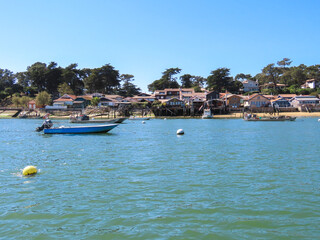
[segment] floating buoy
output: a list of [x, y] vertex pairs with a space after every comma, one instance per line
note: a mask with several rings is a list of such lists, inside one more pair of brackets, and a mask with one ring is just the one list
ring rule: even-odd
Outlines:
[[142, 121], [142, 124], [145, 124], [145, 121]]
[[167, 120], [165, 117], [164, 120]]
[[177, 131], [177, 135], [183, 135], [184, 134], [184, 130], [182, 129], [178, 129]]
[[320, 122], [320, 119], [318, 119], [318, 122]]
[[37, 168], [34, 166], [28, 166], [24, 168], [23, 171], [23, 175], [29, 175], [36, 174], [37, 172]]

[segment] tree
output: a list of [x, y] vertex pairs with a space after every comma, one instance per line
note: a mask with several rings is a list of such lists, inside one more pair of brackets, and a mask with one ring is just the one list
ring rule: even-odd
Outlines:
[[97, 91], [102, 93], [111, 94], [115, 93], [116, 89], [120, 86], [119, 71], [114, 69], [114, 67], [109, 64], [106, 64], [100, 68], [96, 68], [92, 70], [90, 75], [86, 78], [84, 80], [86, 88], [91, 92]]
[[189, 74], [185, 74], [181, 76], [180, 77], [181, 83], [181, 87], [184, 88], [189, 88], [193, 87], [193, 76]]
[[43, 91], [39, 93], [36, 98], [36, 104], [39, 106], [49, 105], [51, 102], [51, 98], [50, 94], [45, 91]]
[[235, 77], [236, 82], [237, 81], [242, 81], [240, 82], [247, 80], [252, 80], [252, 76], [249, 74], [239, 73], [241, 74], [237, 74]]
[[0, 69], [0, 91], [1, 91], [7, 88], [12, 88], [12, 87], [14, 84], [15, 78], [14, 73], [7, 69]]
[[26, 96], [22, 96], [20, 100], [20, 103], [22, 107], [27, 107], [30, 100], [30, 98]]
[[27, 76], [29, 80], [30, 78], [31, 84], [31, 85], [37, 88], [39, 93], [40, 92], [46, 90], [46, 65], [45, 63], [37, 62], [27, 68]]
[[70, 86], [65, 82], [63, 83], [61, 83], [58, 87], [58, 91], [60, 95], [61, 96], [65, 94], [71, 94], [73, 95], [74, 93]]
[[211, 90], [215, 90], [219, 92], [220, 92], [223, 90], [228, 90], [232, 84], [232, 82], [233, 78], [228, 75], [230, 75], [229, 71], [231, 70], [227, 68], [219, 68], [211, 72], [211, 75], [208, 76], [207, 81], [208, 89]]
[[273, 83], [274, 87], [275, 88], [276, 88], [279, 81], [279, 77], [282, 71], [273, 64], [270, 64], [263, 68], [262, 72], [268, 81]]
[[286, 68], [286, 66], [288, 66], [293, 62], [288, 58], [283, 58], [282, 60], [277, 62], [278, 66], [280, 66], [282, 68]]
[[20, 104], [20, 97], [14, 96], [13, 98], [12, 96], [12, 101], [13, 105], [17, 107], [20, 106], [21, 102]]
[[75, 63], [73, 64], [71, 64], [64, 69], [62, 70], [62, 74], [63, 82], [68, 84], [74, 93], [74, 94], [79, 95], [83, 93], [84, 83], [82, 78], [85, 76], [85, 73], [78, 69], [77, 68], [78, 65]]
[[170, 69], [166, 69], [162, 74], [162, 77], [158, 80], [156, 80], [152, 83], [148, 85], [148, 90], [152, 92], [153, 92], [156, 90], [162, 90], [166, 88], [178, 88], [180, 87], [177, 81], [177, 78], [173, 76], [181, 72], [181, 69], [177, 68], [168, 68]]
[[124, 97], [131, 97], [140, 93], [141, 90], [137, 86], [132, 83], [134, 80], [134, 76], [130, 74], [122, 74], [120, 77], [120, 81], [123, 82], [121, 87], [119, 90], [119, 95], [123, 96]]
[[94, 106], [98, 106], [98, 105], [100, 101], [101, 100], [97, 97], [93, 97], [91, 101], [91, 105]]

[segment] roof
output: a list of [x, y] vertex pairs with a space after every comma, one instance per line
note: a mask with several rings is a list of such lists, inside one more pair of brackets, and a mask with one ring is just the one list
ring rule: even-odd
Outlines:
[[287, 98], [292, 97], [290, 98], [297, 96], [296, 94], [279, 94], [277, 95], [285, 98]]
[[247, 100], [250, 100], [254, 98], [259, 95], [260, 96], [268, 100], [270, 100], [268, 98], [261, 94], [257, 93], [255, 94], [254, 94], [250, 96], [249, 97]]
[[269, 99], [270, 100], [276, 99], [278, 97], [274, 95], [262, 95], [265, 97]]
[[59, 98], [55, 100], [52, 101], [55, 102], [67, 102], [72, 101], [75, 99], [65, 98]]
[[78, 97], [75, 95], [68, 94], [64, 94], [64, 95], [59, 98], [62, 99], [70, 99], [70, 98], [74, 100], [75, 99]]
[[273, 100], [271, 100], [271, 102], [280, 101], [278, 100], [285, 101], [289, 101], [281, 97], [280, 97], [278, 98], [277, 98]]
[[37, 102], [34, 100], [32, 100], [27, 103], [29, 104], [35, 104]]

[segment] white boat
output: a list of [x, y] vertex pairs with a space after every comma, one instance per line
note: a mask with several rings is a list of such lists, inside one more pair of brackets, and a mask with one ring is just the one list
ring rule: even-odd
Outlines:
[[141, 117], [131, 116], [127, 119], [132, 120], [150, 120], [150, 117]]
[[210, 109], [204, 109], [204, 112], [202, 116], [202, 119], [212, 119], [213, 117]]

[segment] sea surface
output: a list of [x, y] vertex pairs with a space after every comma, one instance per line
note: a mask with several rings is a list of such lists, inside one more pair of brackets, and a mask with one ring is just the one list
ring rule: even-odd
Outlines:
[[[33, 131], [42, 124], [42, 120], [11, 119], [0, 119], [0, 239], [220, 239], [320, 239], [320, 123], [317, 118], [299, 118], [294, 122], [247, 122], [240, 119], [225, 120], [179, 119], [172, 120], [154, 119], [144, 122], [127, 120], [109, 133], [105, 134], [71, 135], [47, 135]], [[40, 172], [32, 177], [22, 176], [22, 169], [28, 165], [36, 165]], [[67, 120], [52, 120], [57, 125], [69, 125]], [[186, 133], [181, 136], [176, 135], [177, 129], [183, 129]]]

